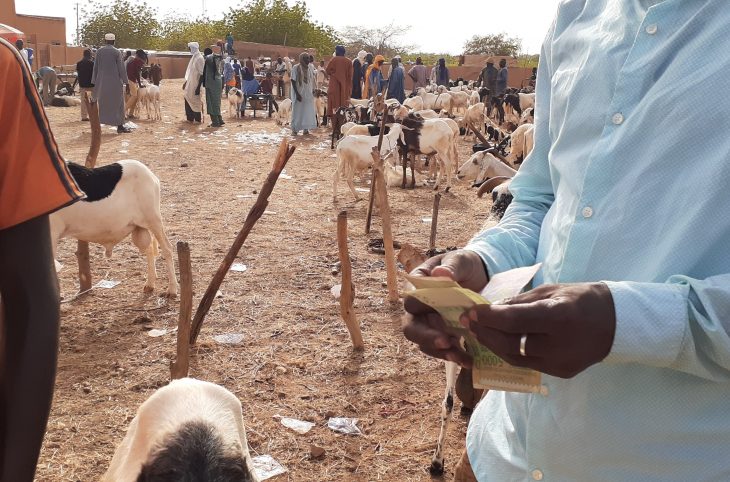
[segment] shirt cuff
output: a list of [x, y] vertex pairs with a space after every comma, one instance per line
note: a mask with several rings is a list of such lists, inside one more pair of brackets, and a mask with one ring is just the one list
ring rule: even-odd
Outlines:
[[683, 341], [689, 329], [688, 308], [689, 286], [681, 284], [625, 282], [604, 281], [612, 294], [616, 319], [616, 327], [613, 345], [609, 354], [604, 361], [608, 363], [636, 363], [663, 368], [669, 367], [679, 356]]
[[500, 250], [496, 248], [486, 241], [475, 238], [466, 245], [464, 249], [470, 251], [475, 252], [482, 260], [486, 269], [488, 278], [490, 278], [499, 273], [512, 269], [513, 267], [507, 258], [502, 254]]

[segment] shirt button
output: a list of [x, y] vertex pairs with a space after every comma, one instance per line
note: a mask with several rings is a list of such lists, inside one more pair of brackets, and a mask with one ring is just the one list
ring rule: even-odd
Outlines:
[[645, 30], [647, 34], [652, 35], [653, 35], [657, 32], [658, 28], [656, 24], [651, 24], [647, 26]]
[[543, 478], [543, 474], [541, 470], [536, 469], [534, 470], [533, 470], [531, 474], [533, 479], [537, 481], [541, 481]]
[[624, 119], [624, 116], [620, 113], [615, 113], [612, 117], [612, 121], [615, 125], [619, 125], [623, 123]]
[[584, 207], [582, 211], [582, 214], [584, 218], [588, 218], [592, 217], [593, 213], [593, 211], [591, 207]]

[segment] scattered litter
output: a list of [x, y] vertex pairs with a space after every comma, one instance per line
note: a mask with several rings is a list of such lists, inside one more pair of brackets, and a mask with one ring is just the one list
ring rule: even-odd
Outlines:
[[123, 125], [123, 126], [129, 129], [137, 129], [138, 127], [138, 125], [133, 122], [129, 121]]
[[287, 469], [285, 468], [270, 455], [261, 455], [252, 458], [254, 469], [258, 477], [262, 482], [287, 472]]
[[357, 426], [358, 419], [354, 418], [346, 418], [334, 417], [329, 419], [327, 426], [332, 430], [340, 433], [352, 435], [362, 435], [362, 433]]
[[234, 135], [234, 142], [239, 143], [263, 145], [262, 144], [272, 145], [280, 143], [283, 137], [281, 134], [273, 134], [250, 131], [239, 133]]
[[280, 173], [279, 178], [281, 179], [290, 180], [294, 178], [291, 175], [287, 174], [285, 169]]
[[432, 222], [432, 218], [430, 217], [424, 217], [426, 218], [422, 218], [422, 222], [426, 224], [431, 224]]
[[168, 152], [164, 152], [164, 154], [168, 155], [172, 155], [174, 153], [171, 151], [166, 151]]
[[248, 269], [246, 265], [241, 263], [233, 263], [233, 264], [230, 269], [230, 271], [239, 272], [244, 272]]
[[250, 195], [236, 195], [237, 198], [242, 199], [253, 198], [256, 196]]
[[220, 344], [229, 345], [237, 345], [241, 344], [244, 338], [244, 334], [233, 333], [229, 333], [231, 334], [226, 334], [214, 336], [213, 340]]
[[100, 280], [95, 286], [95, 288], [110, 289], [111, 289], [115, 287], [121, 283], [120, 281], [110, 280]]
[[234, 169], [230, 168], [229, 167], [228, 172], [235, 172]]
[[223, 292], [220, 290], [218, 290], [216, 294], [215, 298], [223, 298], [224, 296]]
[[173, 140], [176, 138], [173, 136], [170, 136], [162, 138], [162, 140]]
[[370, 191], [370, 189], [366, 188], [361, 188], [359, 187], [354, 189], [358, 192], [369, 193]]
[[336, 284], [338, 285], [333, 286], [330, 290], [331, 293], [336, 300], [339, 300], [341, 296], [341, 292], [342, 286], [341, 284]]
[[128, 150], [119, 150], [118, 152], [122, 154], [127, 154], [128, 152]]
[[148, 336], [153, 337], [160, 337], [165, 335], [168, 333], [173, 333], [177, 331], [177, 327], [176, 326], [173, 330], [161, 329], [153, 329], [147, 332]]
[[121, 143], [121, 147], [124, 148], [128, 147], [129, 146], [129, 142], [127, 141], [122, 141]]
[[303, 189], [311, 191], [314, 190], [318, 186], [316, 185], [318, 184], [314, 183], [312, 184], [311, 184], [303, 186]]
[[305, 434], [311, 430], [316, 424], [309, 422], [286, 417], [283, 417], [279, 415], [276, 415], [272, 418], [279, 420], [282, 425], [300, 434]]
[[269, 215], [277, 215], [277, 212], [271, 211], [264, 211], [264, 213], [262, 214]]
[[328, 157], [332, 158], [336, 158], [338, 156], [335, 154], [333, 154]]

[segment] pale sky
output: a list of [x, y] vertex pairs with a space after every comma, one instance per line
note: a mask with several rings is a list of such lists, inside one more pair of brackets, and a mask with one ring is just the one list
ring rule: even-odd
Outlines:
[[[464, 43], [471, 35], [505, 32], [509, 35], [522, 38], [524, 53], [539, 53], [541, 43], [552, 21], [559, 0], [486, 0], [475, 2], [447, 2], [400, 0], [309, 0], [307, 4], [314, 19], [337, 29], [354, 24], [370, 27], [384, 26], [394, 19], [399, 24], [412, 26], [409, 32], [403, 39], [405, 43], [417, 45], [420, 51], [438, 53], [460, 54]], [[240, 5], [239, 0], [152, 0], [147, 3], [156, 7], [161, 15], [174, 12], [185, 13], [193, 18], [202, 13], [204, 2], [208, 16], [219, 19], [229, 7]], [[76, 27], [76, 0], [16, 0], [17, 13], [67, 17], [67, 41], [73, 41]], [[78, 0], [83, 5], [91, 2]]]

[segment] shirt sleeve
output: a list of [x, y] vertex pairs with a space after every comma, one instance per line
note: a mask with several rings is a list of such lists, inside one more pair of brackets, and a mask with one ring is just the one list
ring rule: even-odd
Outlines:
[[550, 47], [554, 25], [550, 30], [544, 43], [540, 57], [538, 81], [536, 92], [534, 148], [526, 158], [510, 185], [513, 200], [498, 225], [477, 235], [467, 244], [466, 249], [476, 252], [482, 259], [490, 276], [515, 268], [531, 265], [535, 263], [542, 222], [554, 199], [554, 193], [550, 175], [548, 156], [551, 144], [549, 129], [551, 87], [550, 86], [551, 72]]
[[8, 43], [0, 41], [0, 93], [0, 115], [3, 125], [0, 129], [0, 229], [5, 229], [69, 205], [84, 196], [69, 173], [65, 162], [60, 154], [30, 73], [22, 59]]

